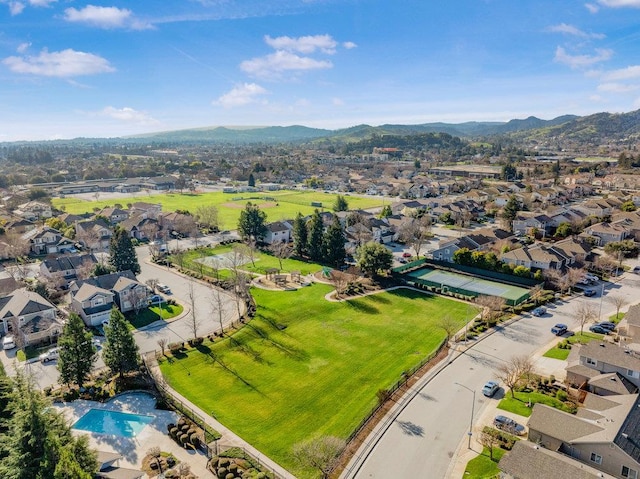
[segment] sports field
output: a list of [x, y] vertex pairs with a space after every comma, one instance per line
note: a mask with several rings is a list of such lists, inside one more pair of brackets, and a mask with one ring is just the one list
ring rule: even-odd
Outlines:
[[[186, 192], [182, 194], [178, 193], [171, 193], [152, 195], [141, 193], [132, 194], [131, 197], [91, 201], [73, 197], [59, 198], [53, 198], [52, 203], [54, 207], [64, 209], [65, 212], [74, 214], [91, 213], [96, 208], [102, 208], [118, 204], [126, 208], [127, 204], [136, 202], [161, 203], [163, 212], [169, 212], [177, 210], [186, 210], [194, 214], [198, 206], [216, 205], [219, 211], [220, 229], [235, 229], [240, 213], [248, 201], [256, 204], [267, 213], [269, 222], [295, 218], [298, 212], [304, 215], [312, 214], [315, 209], [326, 210], [331, 210], [338, 194], [314, 191], [296, 190], [284, 190], [282, 191], [247, 193], [230, 193], [216, 192], [196, 193]], [[345, 196], [348, 203], [349, 209], [364, 209], [382, 206], [382, 200], [368, 197], [350, 196]]]
[[464, 290], [476, 293], [480, 295], [486, 295], [502, 297], [511, 303], [518, 303], [529, 294], [529, 290], [525, 288], [510, 285], [499, 282], [476, 278], [471, 276], [428, 268], [424, 268], [408, 273], [408, 276], [420, 280], [429, 285], [441, 287], [444, 289], [448, 288]]

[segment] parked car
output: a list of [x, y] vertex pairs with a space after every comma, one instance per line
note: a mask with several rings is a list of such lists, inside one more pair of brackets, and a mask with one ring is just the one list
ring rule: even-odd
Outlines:
[[591, 297], [596, 295], [597, 293], [598, 292], [594, 289], [588, 288], [583, 291], [584, 296]]
[[164, 298], [161, 296], [157, 294], [153, 295], [149, 298], [149, 304], [158, 303], [164, 302]]
[[410, 258], [412, 256], [411, 253], [407, 252], [404, 252], [402, 255], [403, 258]]
[[157, 284], [157, 289], [161, 292], [167, 294], [171, 294], [171, 290], [170, 289], [167, 285], [160, 283]]
[[596, 325], [601, 327], [610, 331], [614, 331], [616, 328], [616, 324], [612, 322], [607, 321], [603, 321], [603, 322], [596, 323]]
[[592, 282], [596, 282], [599, 281], [600, 278], [597, 276], [591, 273], [587, 273], [585, 276], [585, 278]]
[[512, 434], [520, 435], [524, 434], [525, 430], [524, 426], [518, 423], [514, 420], [505, 416], [500, 415], [496, 416], [493, 423], [496, 428], [503, 430]]
[[636, 274], [640, 274], [640, 266], [637, 266], [632, 269], [632, 273]]
[[44, 363], [46, 363], [50, 361], [57, 360], [59, 357], [59, 352], [58, 348], [53, 348], [39, 355], [39, 360]]
[[486, 383], [485, 384], [482, 390], [483, 395], [487, 397], [491, 397], [498, 391], [500, 387], [498, 382], [494, 381], [491, 380]]
[[545, 315], [547, 311], [548, 310], [544, 307], [540, 306], [532, 310], [532, 315], [539, 317]]
[[599, 334], [609, 334], [611, 331], [603, 327], [596, 324], [597, 325], [592, 325], [589, 329], [591, 332]]
[[104, 327], [109, 325], [110, 321], [110, 319], [106, 319], [101, 322], [101, 323], [103, 327], [104, 329]]
[[557, 336], [560, 336], [566, 333], [568, 329], [567, 325], [560, 323], [558, 323], [551, 328], [551, 332]]
[[12, 349], [16, 347], [16, 344], [13, 336], [5, 336], [3, 339], [3, 349], [8, 350]]

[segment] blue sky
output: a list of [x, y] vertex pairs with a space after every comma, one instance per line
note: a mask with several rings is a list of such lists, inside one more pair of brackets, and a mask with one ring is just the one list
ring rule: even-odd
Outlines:
[[502, 121], [534, 115], [546, 120], [563, 114], [584, 115], [601, 111], [624, 112], [640, 108], [640, 0], [272, 0], [140, 0], [134, 1], [0, 0], [0, 141], [117, 136], [147, 132], [222, 125], [256, 126], [297, 124], [332, 129], [366, 124], [483, 121]]

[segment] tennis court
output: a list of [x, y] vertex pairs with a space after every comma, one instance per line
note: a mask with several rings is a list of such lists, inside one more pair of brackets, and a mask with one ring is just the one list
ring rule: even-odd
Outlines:
[[406, 274], [419, 283], [442, 288], [443, 290], [450, 289], [457, 292], [470, 293], [475, 296], [480, 295], [484, 295], [497, 296], [506, 299], [509, 304], [517, 304], [525, 300], [528, 296], [529, 290], [525, 288], [456, 273], [428, 268], [423, 268]]

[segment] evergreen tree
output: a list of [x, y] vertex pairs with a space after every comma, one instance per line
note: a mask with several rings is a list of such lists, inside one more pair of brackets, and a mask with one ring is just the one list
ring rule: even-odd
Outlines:
[[131, 333], [127, 327], [126, 321], [123, 315], [118, 309], [114, 307], [111, 313], [109, 324], [104, 327], [106, 340], [103, 351], [103, 358], [106, 366], [111, 370], [113, 374], [119, 374], [121, 378], [124, 373], [135, 370], [139, 362], [138, 348]]
[[[8, 422], [8, 431], [0, 436], [0, 447], [4, 453], [0, 463], [0, 476], [4, 479], [38, 479], [67, 478], [82, 479], [92, 477], [97, 469], [96, 454], [89, 449], [87, 437], [74, 438], [62, 415], [54, 410], [40, 392], [35, 389], [28, 379], [18, 374], [13, 382], [14, 386], [11, 396], [10, 407], [11, 416]], [[56, 475], [56, 467], [63, 456], [68, 470], [78, 471], [76, 475]]]
[[294, 251], [297, 256], [302, 257], [307, 254], [307, 245], [308, 241], [307, 236], [307, 227], [304, 219], [301, 213], [298, 213], [294, 221], [292, 230], [294, 246]]
[[82, 319], [77, 313], [71, 313], [58, 340], [59, 355], [57, 367], [60, 372], [59, 382], [62, 384], [75, 384], [82, 387], [90, 373], [93, 365], [96, 359], [97, 352], [92, 343], [92, 334], [86, 330]]
[[333, 222], [327, 230], [323, 238], [324, 259], [327, 263], [335, 265], [338, 267], [343, 264], [346, 256], [345, 243], [345, 237], [343, 229], [338, 217], [334, 216]]
[[130, 270], [136, 275], [140, 273], [140, 268], [135, 250], [128, 234], [125, 230], [119, 227], [116, 227], [110, 241], [110, 264], [116, 272]]
[[392, 265], [393, 261], [393, 255], [391, 251], [384, 246], [376, 242], [370, 242], [361, 246], [357, 251], [357, 265], [362, 271], [371, 276], [375, 276], [379, 274], [379, 272], [389, 269]]
[[324, 229], [323, 222], [318, 210], [316, 209], [310, 220], [307, 223], [307, 250], [310, 258], [314, 261], [319, 261], [322, 259], [323, 251], [323, 233]]
[[350, 208], [348, 208], [348, 203], [345, 197], [341, 195], [338, 195], [332, 207], [334, 212], [346, 211]]
[[245, 209], [241, 212], [237, 227], [238, 232], [244, 240], [249, 241], [257, 242], [259, 238], [263, 237], [267, 231], [266, 222], [267, 216], [265, 212], [261, 210], [257, 205], [248, 202], [245, 207]]
[[248, 186], [251, 187], [255, 187], [255, 179], [253, 174], [252, 172], [249, 176], [248, 181]]
[[393, 215], [393, 213], [390, 205], [384, 205], [379, 215], [379, 218], [384, 219], [382, 218], [387, 218]]
[[502, 214], [503, 219], [508, 222], [508, 226], [511, 231], [513, 227], [512, 221], [516, 218], [517, 214], [520, 209], [520, 204], [518, 200], [515, 195], [511, 195], [508, 200], [503, 209]]

